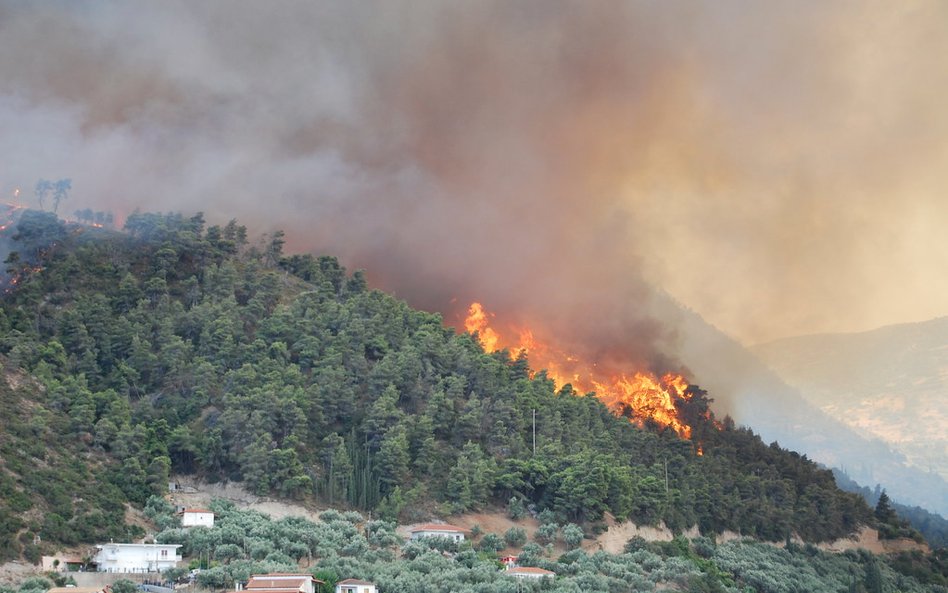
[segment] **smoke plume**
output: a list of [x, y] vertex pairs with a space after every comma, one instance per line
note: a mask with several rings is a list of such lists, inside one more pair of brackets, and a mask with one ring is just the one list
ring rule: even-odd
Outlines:
[[652, 314], [656, 285], [744, 342], [814, 331], [842, 330], [944, 314], [948, 245], [941, 227], [948, 205], [941, 195], [948, 170], [947, 4], [940, 2], [585, 2], [567, 1], [397, 2], [165, 2], [4, 2], [0, 7], [0, 189], [5, 197], [44, 178], [72, 178], [73, 190], [62, 210], [90, 206], [125, 215], [134, 209], [204, 211], [213, 222], [237, 218], [257, 232], [285, 228], [292, 248], [337, 254], [348, 267], [366, 267], [371, 280], [415, 305], [444, 312], [449, 324], [476, 298], [498, 314], [498, 322], [532, 326], [590, 359], [666, 367], [679, 367], [676, 328]]

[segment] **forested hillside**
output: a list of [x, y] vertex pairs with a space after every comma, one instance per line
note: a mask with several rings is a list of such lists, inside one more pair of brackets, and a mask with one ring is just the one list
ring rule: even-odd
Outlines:
[[[5, 233], [13, 247], [7, 264], [10, 281], [0, 309], [4, 371], [34, 378], [3, 394], [5, 407], [32, 412], [4, 417], [3, 442], [0, 554], [18, 556], [40, 535], [40, 547], [101, 538], [124, 529], [116, 512], [122, 499], [140, 505], [165, 488], [170, 471], [242, 480], [253, 492], [318, 499], [403, 520], [511, 503], [552, 510], [558, 517], [593, 527], [605, 512], [642, 523], [664, 522], [677, 531], [695, 524], [707, 535], [727, 529], [769, 540], [785, 540], [792, 532], [811, 542], [840, 537], [875, 519], [861, 497], [837, 489], [831, 473], [726, 421], [717, 427], [707, 412], [711, 399], [697, 387], [679, 412], [695, 427], [691, 442], [653, 425], [641, 428], [609, 412], [597, 398], [555, 386], [541, 370], [533, 374], [524, 356], [511, 360], [507, 352], [485, 354], [475, 336], [455, 333], [438, 315], [413, 310], [403, 302], [368, 287], [361, 272], [349, 274], [334, 258], [284, 254], [282, 232], [252, 246], [240, 224], [207, 227], [202, 216], [133, 213], [121, 233], [63, 223], [50, 213], [28, 211]], [[97, 495], [69, 487], [71, 496], [51, 497], [34, 480], [32, 467], [59, 473], [67, 464], [75, 474], [67, 483], [89, 485]], [[536, 415], [536, 451], [533, 446], [533, 411]]]
[[21, 556], [33, 562], [39, 561], [42, 547], [57, 544], [73, 545], [80, 542], [103, 541], [113, 538], [119, 541], [143, 536], [142, 528], [124, 525], [126, 495], [115, 484], [120, 478], [114, 473], [120, 469], [109, 457], [76, 440], [68, 415], [50, 407], [40, 385], [29, 380], [24, 374], [10, 370], [10, 361], [0, 358], [4, 376], [0, 383], [0, 561]]

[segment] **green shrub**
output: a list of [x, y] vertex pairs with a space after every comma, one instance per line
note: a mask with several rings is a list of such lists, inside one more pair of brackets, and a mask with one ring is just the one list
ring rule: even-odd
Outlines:
[[113, 593], [137, 593], [138, 589], [138, 585], [132, 580], [123, 578], [118, 580], [113, 583], [111, 588]]
[[512, 527], [505, 532], [504, 537], [507, 546], [518, 548], [522, 546], [526, 543], [527, 539], [526, 531], [522, 528], [518, 527]]
[[521, 520], [526, 514], [526, 508], [523, 499], [519, 497], [511, 497], [507, 505], [507, 513], [510, 518], [514, 520]]
[[488, 533], [483, 536], [478, 544], [478, 549], [482, 551], [495, 553], [504, 548], [504, 542], [499, 536], [493, 533]]
[[556, 540], [559, 528], [555, 523], [545, 523], [538, 528], [534, 535], [534, 539], [541, 544], [548, 544], [552, 543]]
[[48, 579], [43, 577], [29, 577], [20, 584], [19, 591], [21, 593], [31, 593], [35, 591], [44, 592], [53, 587], [55, 584]]
[[582, 541], [584, 538], [584, 534], [582, 530], [577, 524], [569, 523], [562, 528], [562, 534], [564, 542], [568, 549], [573, 549], [581, 545]]

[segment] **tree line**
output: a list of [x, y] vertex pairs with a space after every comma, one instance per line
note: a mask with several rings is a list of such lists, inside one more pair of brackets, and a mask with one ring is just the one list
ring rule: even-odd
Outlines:
[[[711, 398], [697, 387], [681, 412], [695, 427], [692, 442], [653, 425], [640, 428], [611, 413], [593, 394], [578, 393], [570, 386], [556, 386], [542, 370], [532, 373], [526, 357], [510, 358], [508, 352], [485, 353], [475, 337], [446, 327], [440, 315], [414, 310], [404, 302], [368, 287], [362, 272], [349, 273], [334, 257], [283, 254], [284, 238], [279, 231], [252, 242], [238, 222], [208, 226], [202, 215], [134, 213], [126, 221], [124, 233], [66, 225], [51, 213], [27, 211], [14, 230], [15, 251], [7, 261], [7, 272], [20, 280], [0, 305], [0, 350], [9, 369], [23, 369], [42, 386], [31, 397], [56, 420], [58, 435], [74, 454], [96, 458], [96, 475], [137, 505], [165, 488], [170, 472], [198, 473], [210, 479], [241, 479], [252, 492], [321, 500], [402, 520], [511, 504], [554, 513], [561, 520], [595, 528], [607, 513], [644, 524], [664, 523], [677, 532], [696, 524], [708, 536], [727, 530], [779, 542], [793, 533], [813, 542], [841, 537], [875, 518], [861, 497], [838, 490], [831, 473], [725, 419], [722, 430], [709, 422]], [[81, 517], [64, 506], [57, 530], [35, 525], [40, 532], [55, 533], [51, 541], [91, 537]], [[24, 475], [13, 472], [10, 489], [31, 493]], [[532, 443], [534, 410], [536, 414], [536, 452]]]

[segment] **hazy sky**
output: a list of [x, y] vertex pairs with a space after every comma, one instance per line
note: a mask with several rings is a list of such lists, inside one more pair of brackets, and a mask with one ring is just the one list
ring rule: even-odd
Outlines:
[[415, 304], [453, 314], [473, 298], [521, 323], [543, 323], [564, 341], [620, 343], [645, 358], [670, 329], [648, 317], [645, 278], [745, 343], [810, 332], [852, 330], [948, 314], [948, 196], [944, 195], [948, 173], [948, 3], [940, 1], [658, 2], [521, 1], [435, 2], [22, 2], [0, 1], [0, 192], [9, 197], [18, 186], [28, 198], [37, 179], [73, 179], [67, 212], [91, 205], [123, 216], [134, 209], [204, 211], [212, 222], [236, 217], [257, 232], [285, 228], [293, 249], [337, 253], [349, 267], [366, 267], [371, 280]]

